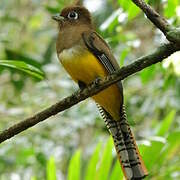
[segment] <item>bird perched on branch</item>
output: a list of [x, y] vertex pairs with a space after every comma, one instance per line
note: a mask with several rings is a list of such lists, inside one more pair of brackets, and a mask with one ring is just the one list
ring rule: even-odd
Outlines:
[[[59, 30], [56, 46], [57, 52], [58, 57], [63, 66], [70, 75], [75, 82], [78, 83], [80, 88], [84, 88], [88, 85], [95, 81], [110, 74], [119, 69], [119, 66], [114, 57], [108, 45], [98, 33], [94, 30], [91, 16], [89, 12], [85, 7], [76, 4], [63, 9], [60, 14], [53, 16], [53, 19], [57, 21]], [[147, 175], [147, 171], [143, 161], [141, 157], [133, 135], [127, 120], [123, 100], [123, 89], [120, 81], [97, 94], [92, 97], [98, 105], [101, 114], [113, 138], [115, 147], [117, 152], [117, 156], [120, 162], [123, 172], [127, 180], [138, 179], [143, 179]]]

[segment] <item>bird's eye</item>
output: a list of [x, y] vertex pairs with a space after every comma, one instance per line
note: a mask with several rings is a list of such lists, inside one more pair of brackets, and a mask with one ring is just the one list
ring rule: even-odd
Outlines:
[[78, 19], [78, 13], [74, 11], [70, 12], [69, 11], [68, 18], [69, 19], [74, 19], [74, 20]]

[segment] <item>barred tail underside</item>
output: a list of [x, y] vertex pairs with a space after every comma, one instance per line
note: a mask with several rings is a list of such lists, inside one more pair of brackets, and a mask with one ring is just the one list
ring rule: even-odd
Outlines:
[[124, 106], [122, 108], [120, 115], [120, 120], [118, 121], [113, 120], [112, 118], [102, 107], [98, 106], [98, 107], [107, 127], [109, 130], [113, 138], [117, 154], [119, 160], [124, 174], [127, 180], [143, 179], [148, 174], [145, 166], [143, 161], [141, 157], [137, 146], [133, 135], [129, 125], [127, 119]]

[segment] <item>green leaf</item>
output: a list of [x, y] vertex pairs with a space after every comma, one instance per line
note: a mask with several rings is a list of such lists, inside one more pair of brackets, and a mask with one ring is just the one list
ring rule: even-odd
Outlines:
[[151, 66], [147, 68], [140, 72], [140, 77], [143, 84], [145, 84], [149, 82], [149, 81], [153, 79], [154, 75], [156, 74], [156, 70], [154, 69], [156, 69], [154, 65], [152, 66]]
[[159, 166], [162, 166], [163, 163], [167, 161], [170, 161], [173, 157], [174, 155], [175, 157], [175, 152], [178, 152], [178, 150], [180, 147], [180, 140], [179, 142], [180, 137], [180, 133], [179, 131], [175, 131], [177, 132], [170, 133], [167, 138], [167, 142], [165, 148], [164, 148], [162, 153], [161, 154], [160, 158], [158, 162]]
[[48, 12], [52, 14], [55, 14], [60, 12], [60, 8], [58, 7], [54, 7], [47, 5], [45, 7]]
[[50, 157], [50, 158], [47, 163], [47, 170], [46, 168], [47, 172], [46, 170], [47, 176], [47, 180], [56, 180], [56, 169], [54, 157]]
[[128, 13], [128, 19], [130, 20], [137, 16], [139, 14], [140, 10], [135, 4], [130, 1], [122, 0], [118, 0], [119, 4], [123, 9], [124, 11]]
[[40, 64], [41, 59], [39, 60], [40, 59], [36, 59], [29, 57], [29, 55], [24, 54], [21, 52], [10, 49], [5, 49], [6, 59], [15, 60], [19, 59], [17, 60], [22, 61], [26, 63], [36, 67], [37, 68], [41, 69], [41, 62]]
[[35, 154], [34, 149], [32, 148], [21, 148], [21, 150], [17, 153], [16, 154], [16, 163], [20, 165], [25, 165], [29, 159], [30, 158], [32, 158]]
[[124, 65], [124, 61], [130, 50], [129, 48], [125, 48], [121, 53], [120, 58], [120, 66], [123, 66]]
[[104, 149], [104, 150], [101, 162], [98, 171], [97, 169], [97, 174], [95, 175], [97, 175], [95, 179], [102, 180], [107, 180], [108, 178], [109, 172], [111, 167], [112, 159], [112, 153], [113, 143], [112, 138], [109, 138], [109, 139]]
[[172, 132], [172, 133], [168, 135], [167, 140], [167, 141], [169, 145], [169, 151], [167, 157], [171, 157], [174, 152], [177, 152], [175, 150], [176, 148], [178, 153], [179, 151], [178, 150], [180, 147], [180, 140], [179, 142], [180, 136], [180, 131], [174, 131], [176, 132]]
[[133, 3], [131, 1], [128, 9], [128, 19], [130, 20], [136, 17], [140, 12], [140, 9]]
[[139, 146], [141, 154], [148, 170], [151, 171], [151, 169], [156, 163], [157, 165], [157, 160], [160, 156], [160, 154], [162, 150], [165, 145], [166, 141], [164, 138], [160, 137], [152, 137], [150, 141], [150, 145], [148, 146], [144, 144], [143, 146]]
[[32, 175], [31, 180], [37, 180], [37, 179], [34, 175], [33, 177]]
[[119, 160], [117, 160], [113, 168], [110, 176], [110, 180], [122, 180], [123, 178], [123, 174], [120, 164]]
[[176, 8], [178, 5], [178, 0], [168, 0], [166, 6], [166, 8], [164, 10], [164, 15], [169, 18], [171, 18], [171, 17], [176, 15]]
[[[139, 8], [139, 7], [136, 6], [132, 1], [122, 0], [118, 0], [118, 4], [119, 2], [120, 7], [122, 7], [124, 11], [128, 13], [128, 19], [131, 20], [137, 16], [141, 11]], [[148, 2], [148, 0], [145, 0], [145, 2]]]
[[164, 79], [163, 88], [163, 90], [166, 90], [170, 88], [171, 87], [175, 86], [176, 82], [176, 78], [173, 73], [172, 73], [170, 69], [172, 68], [169, 68], [168, 71], [170, 72], [166, 72]]
[[22, 61], [14, 60], [0, 60], [0, 66], [8, 67], [16, 69], [24, 72], [28, 74], [41, 80], [44, 79], [44, 73], [39, 69], [33, 66]]
[[127, 10], [129, 6], [130, 2], [125, 0], [118, 0], [119, 5], [125, 10]]
[[47, 162], [46, 155], [42, 152], [38, 152], [37, 151], [36, 156], [37, 163], [41, 164], [43, 167], [46, 166]]
[[164, 136], [168, 131], [174, 119], [176, 112], [175, 110], [172, 110], [164, 119], [161, 123], [159, 129], [157, 133], [158, 136]]
[[81, 163], [80, 162], [81, 151], [79, 150], [78, 149], [71, 159], [69, 164], [68, 171], [68, 175], [67, 179], [70, 180], [80, 180], [81, 167], [80, 166]]
[[99, 160], [99, 154], [101, 150], [101, 143], [99, 143], [96, 147], [96, 148], [92, 156], [91, 155], [91, 159], [89, 161], [89, 163], [88, 163], [86, 172], [85, 177], [86, 180], [91, 180], [95, 179], [96, 173], [97, 164]]
[[180, 140], [179, 142], [180, 136], [180, 131], [176, 131], [168, 135], [167, 140], [171, 145], [173, 144], [174, 145], [175, 144], [180, 145]]

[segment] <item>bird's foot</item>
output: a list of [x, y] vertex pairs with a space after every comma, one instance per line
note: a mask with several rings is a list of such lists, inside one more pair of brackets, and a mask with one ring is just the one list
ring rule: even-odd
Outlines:
[[80, 81], [78, 81], [78, 85], [81, 90], [85, 89], [87, 86], [84, 82]]
[[97, 86], [98, 86], [101, 80], [101, 79], [102, 78], [98, 77], [92, 82]]

